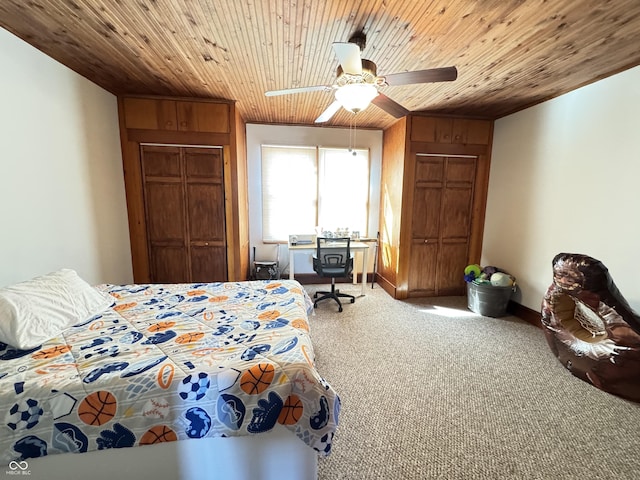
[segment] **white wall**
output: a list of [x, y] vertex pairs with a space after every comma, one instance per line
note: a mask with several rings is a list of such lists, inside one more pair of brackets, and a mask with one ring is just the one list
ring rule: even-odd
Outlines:
[[132, 272], [119, 135], [116, 97], [45, 55], [0, 27], [0, 143], [2, 147], [0, 157], [0, 287], [64, 267], [73, 268], [89, 283], [128, 283], [132, 281]]
[[551, 263], [554, 256], [562, 252], [587, 254], [603, 262], [623, 295], [636, 311], [640, 309], [640, 67], [636, 67], [541, 104], [496, 121], [482, 259], [482, 264], [499, 266], [516, 276], [521, 291], [516, 301], [539, 312], [543, 295], [552, 281]]
[[[262, 241], [262, 201], [261, 178], [261, 145], [316, 146], [349, 148], [349, 129], [274, 125], [247, 124], [247, 146], [250, 235], [251, 255], [253, 261], [253, 246], [260, 248]], [[361, 236], [370, 236], [375, 238], [378, 230], [379, 217], [380, 184], [382, 149], [382, 130], [357, 130], [355, 148], [368, 148], [370, 152], [370, 190], [368, 232], [361, 232]], [[295, 273], [313, 273], [310, 254], [300, 253], [295, 256]], [[283, 244], [280, 248], [280, 269], [288, 267], [288, 249]], [[371, 253], [368, 271], [372, 271], [373, 254]]]

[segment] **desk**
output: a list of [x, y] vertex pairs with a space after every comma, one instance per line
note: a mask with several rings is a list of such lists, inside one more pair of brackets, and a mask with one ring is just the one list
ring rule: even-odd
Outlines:
[[[361, 252], [363, 255], [363, 263], [361, 285], [361, 296], [365, 295], [367, 280], [368, 255], [369, 247], [367, 243], [355, 241], [350, 242], [350, 250], [355, 253]], [[317, 252], [317, 246], [314, 242], [313, 244], [305, 244], [293, 245], [289, 244], [289, 279], [294, 279], [294, 254], [297, 252], [302, 252], [306, 251], [312, 253]], [[357, 284], [357, 274], [354, 274], [353, 283]], [[354, 259], [354, 272], [356, 271], [355, 258]]]

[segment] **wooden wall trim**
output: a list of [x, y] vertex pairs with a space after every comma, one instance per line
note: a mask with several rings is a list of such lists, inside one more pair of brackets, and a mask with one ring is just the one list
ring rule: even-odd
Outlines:
[[395, 285], [394, 285], [388, 280], [379, 273], [376, 273], [376, 283], [382, 287], [388, 294], [394, 298], [398, 298], [396, 296], [396, 290]]
[[223, 146], [224, 184], [224, 195], [225, 199], [224, 203], [225, 213], [226, 251], [227, 253], [227, 279], [230, 281], [236, 281], [236, 275], [235, 246], [234, 237], [235, 234], [233, 226], [234, 196], [232, 189], [233, 172], [231, 147]]
[[401, 202], [401, 207], [398, 213], [400, 216], [400, 228], [398, 250], [400, 252], [399, 256], [396, 280], [395, 291], [397, 299], [404, 299], [408, 298], [409, 288], [409, 277], [411, 253], [413, 207], [414, 195], [415, 173], [416, 157], [411, 151], [411, 143], [410, 139], [413, 117], [409, 114], [405, 125], [403, 155], [404, 172], [403, 176]]
[[541, 317], [541, 313], [513, 301], [510, 301], [507, 307], [507, 312], [537, 327], [538, 328], [542, 329]]
[[170, 144], [196, 146], [200, 145], [213, 146], [217, 146], [230, 145], [231, 139], [230, 134], [224, 133], [196, 132], [168, 131], [136, 129], [126, 129], [126, 132], [128, 140], [140, 143], [147, 143]]
[[124, 112], [123, 99], [118, 97], [118, 104], [120, 128], [120, 139], [121, 143], [125, 189], [128, 218], [133, 277], [134, 283], [149, 283], [150, 279], [149, 261], [146, 231], [146, 223], [144, 205], [142, 198], [142, 180], [139, 143], [128, 140], [124, 123]]
[[467, 144], [454, 144], [423, 142], [411, 142], [410, 148], [412, 154], [422, 153], [423, 154], [452, 155], [471, 155], [475, 156], [482, 155], [486, 155], [489, 149], [489, 145]]

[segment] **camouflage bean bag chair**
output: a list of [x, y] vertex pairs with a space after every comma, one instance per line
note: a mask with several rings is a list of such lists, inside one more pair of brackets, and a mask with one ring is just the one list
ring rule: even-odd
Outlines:
[[542, 305], [542, 323], [549, 346], [561, 363], [575, 376], [605, 391], [636, 402], [640, 402], [640, 316], [632, 310], [615, 285], [607, 269], [600, 261], [585, 255], [562, 253], [553, 258], [553, 282], [546, 292]]

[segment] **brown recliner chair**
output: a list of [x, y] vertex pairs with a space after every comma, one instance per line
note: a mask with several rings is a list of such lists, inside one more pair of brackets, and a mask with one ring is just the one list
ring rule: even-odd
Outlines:
[[561, 363], [575, 376], [605, 391], [636, 402], [640, 402], [640, 316], [634, 312], [617, 288], [605, 266], [599, 261], [586, 255], [562, 253], [553, 258], [553, 282], [546, 292], [542, 305], [542, 323], [549, 346]]

